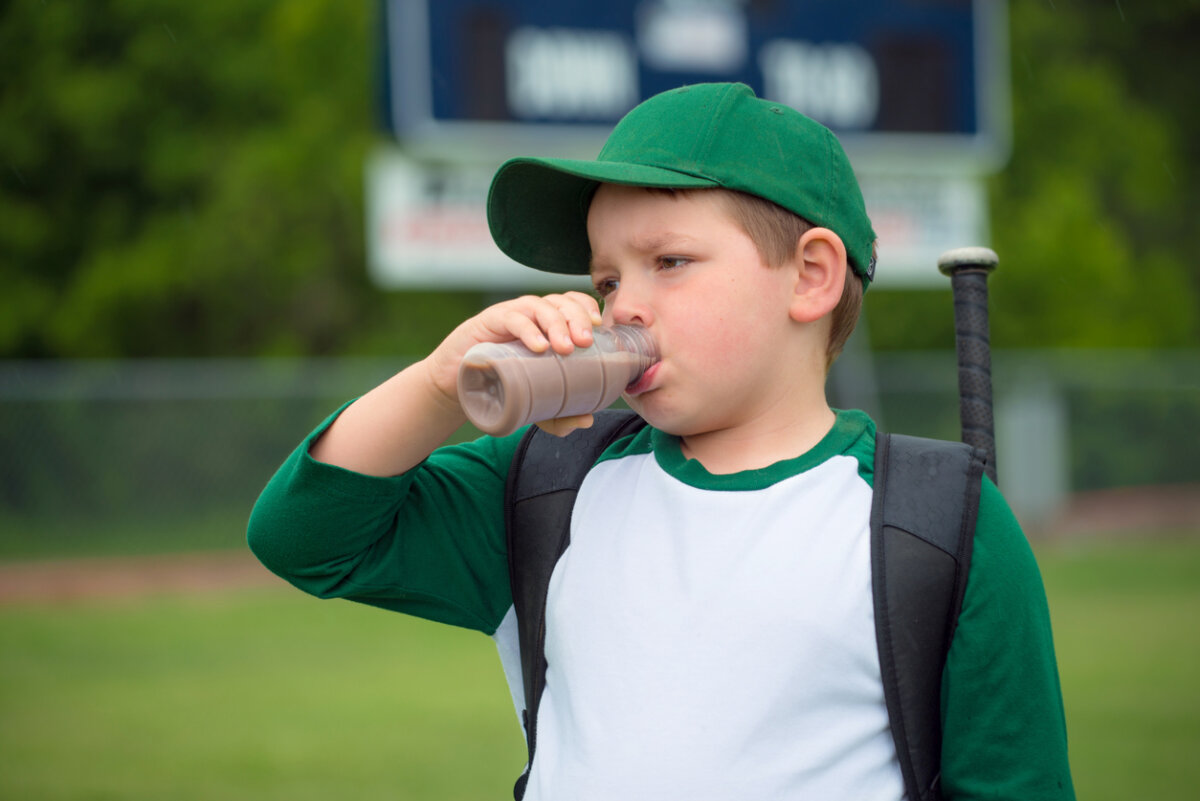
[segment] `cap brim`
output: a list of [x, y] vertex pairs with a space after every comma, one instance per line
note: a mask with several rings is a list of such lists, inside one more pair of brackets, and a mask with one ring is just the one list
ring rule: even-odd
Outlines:
[[712, 179], [653, 166], [632, 163], [563, 159], [517, 158], [503, 164], [493, 179], [487, 202], [488, 223], [494, 240], [504, 253], [519, 263], [545, 271], [569, 274], [587, 274], [590, 266], [590, 249], [586, 226], [587, 210], [596, 187], [601, 183], [667, 188], [709, 188], [721, 185]]

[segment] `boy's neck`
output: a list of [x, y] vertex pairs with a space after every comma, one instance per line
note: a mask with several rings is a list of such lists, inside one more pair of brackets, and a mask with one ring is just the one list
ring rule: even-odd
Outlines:
[[832, 429], [836, 421], [836, 416], [822, 395], [819, 402], [808, 403], [806, 408], [794, 408], [793, 413], [786, 418], [766, 418], [749, 421], [739, 426], [680, 437], [681, 447], [684, 457], [698, 461], [711, 474], [728, 474], [767, 467], [777, 462], [801, 456], [817, 445]]

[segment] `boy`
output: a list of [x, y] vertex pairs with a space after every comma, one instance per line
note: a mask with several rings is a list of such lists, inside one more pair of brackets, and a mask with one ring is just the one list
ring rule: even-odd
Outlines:
[[[433, 353], [343, 409], [304, 441], [267, 487], [250, 520], [250, 543], [264, 563], [303, 589], [323, 597], [344, 597], [494, 634], [520, 707], [503, 517], [505, 476], [521, 433], [438, 449], [465, 420], [454, 390], [459, 360], [475, 342], [520, 340], [533, 349], [565, 353], [591, 342], [591, 327], [602, 322], [646, 325], [663, 357], [625, 395], [648, 426], [612, 445], [590, 470], [574, 503], [569, 547], [554, 568], [546, 610], [546, 683], [537, 717], [537, 749], [525, 789], [525, 799], [901, 799], [906, 795], [885, 707], [873, 623], [869, 534], [875, 426], [862, 412], [832, 410], [825, 400], [825, 373], [856, 320], [862, 289], [872, 276], [874, 235], [849, 163], [832, 133], [790, 109], [758, 99], [743, 85], [708, 83], [657, 95], [626, 115], [595, 162], [518, 159], [501, 166], [489, 197], [489, 221], [496, 241], [513, 259], [544, 270], [590, 274], [604, 307], [582, 293], [517, 298], [491, 307], [457, 327]], [[1029, 547], [996, 488], [985, 481], [979, 506], [972, 569], [942, 685], [942, 792], [946, 798], [1072, 798], [1062, 706], [1044, 593]], [[590, 423], [586, 416], [542, 424], [558, 435]]]

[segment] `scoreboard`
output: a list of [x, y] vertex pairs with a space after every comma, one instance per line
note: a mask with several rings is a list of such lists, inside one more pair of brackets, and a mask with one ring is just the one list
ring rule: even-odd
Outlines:
[[427, 149], [504, 146], [523, 137], [578, 146], [597, 144], [625, 112], [649, 96], [685, 83], [738, 80], [752, 86], [760, 96], [792, 106], [836, 131], [854, 159], [928, 154], [965, 160], [986, 167], [1002, 162], [1007, 153], [1006, 8], [993, 0], [543, 0], [387, 0], [386, 7], [385, 119], [399, 141]]
[[381, 108], [390, 135], [367, 164], [369, 269], [378, 286], [396, 289], [422, 287], [560, 288], [564, 278], [518, 266], [498, 251], [487, 230], [484, 202], [492, 173], [504, 159], [521, 155], [594, 158], [614, 124], [632, 107], [651, 95], [688, 83], [740, 80], [763, 97], [792, 106], [835, 131], [853, 161], [879, 241], [878, 288], [947, 285], [935, 264], [941, 252], [953, 247], [988, 244], [987, 201], [983, 177], [1006, 162], [1009, 150], [1007, 8], [1003, 0], [443, 0], [383, 0]]

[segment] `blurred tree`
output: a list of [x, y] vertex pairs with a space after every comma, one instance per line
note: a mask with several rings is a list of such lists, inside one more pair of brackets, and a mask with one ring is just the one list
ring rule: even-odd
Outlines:
[[[993, 238], [1002, 264], [991, 284], [993, 341], [1002, 347], [1083, 346], [1194, 346], [1200, 343], [1200, 273], [1194, 267], [1190, 246], [1200, 204], [1200, 121], [1190, 84], [1200, 72], [1195, 43], [1200, 39], [1200, 3], [1188, 0], [1151, 4], [1015, 0], [1010, 3], [1013, 125], [1013, 153], [1008, 167], [990, 180]], [[952, 318], [943, 292], [883, 292], [868, 299], [873, 344], [880, 348], [941, 347], [953, 341]]]
[[12, 356], [208, 355], [341, 352], [356, 332], [356, 323], [379, 313], [382, 306], [363, 269], [362, 161], [373, 138], [371, 52], [374, 3], [313, 0], [184, 3], [147, 0], [110, 0], [96, 3], [14, 2], [0, 9], [0, 74], [6, 75], [0, 109], [0, 354]]
[[[482, 293], [383, 292], [371, 287], [365, 271], [362, 175], [365, 155], [378, 134], [373, 123], [377, 2], [226, 0], [190, 4], [161, 0], [18, 0], [0, 5], [0, 357], [397, 353], [425, 353], [452, 325], [478, 308]], [[1200, 30], [1200, 3], [1189, 0], [1147, 4], [1011, 0], [1014, 149], [1009, 167], [990, 180], [994, 238], [1003, 271], [993, 283], [993, 334], [999, 346], [1104, 345], [1193, 346], [1200, 342], [1200, 281], [1188, 251], [1200, 192], [1200, 115], [1191, 99]], [[945, 347], [952, 339], [952, 317], [943, 291], [868, 293], [871, 341], [879, 348]]]

